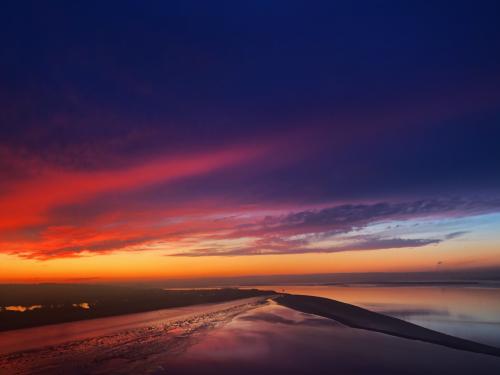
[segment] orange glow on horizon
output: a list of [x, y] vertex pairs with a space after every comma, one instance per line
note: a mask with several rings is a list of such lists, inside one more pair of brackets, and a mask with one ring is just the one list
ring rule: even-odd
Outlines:
[[227, 257], [207, 257], [189, 258], [164, 256], [160, 251], [128, 252], [120, 252], [104, 255], [57, 259], [45, 261], [22, 259], [14, 256], [0, 255], [0, 282], [43, 282], [47, 281], [68, 282], [96, 282], [128, 280], [181, 279], [212, 277], [230, 277], [256, 275], [333, 273], [368, 272], [435, 271], [437, 259], [451, 260], [446, 262], [446, 269], [452, 270], [473, 267], [500, 266], [497, 255], [497, 248], [492, 245], [481, 245], [481, 258], [474, 257], [474, 262], [470, 255], [471, 247], [458, 250], [452, 245], [441, 244], [440, 258], [437, 257], [433, 246], [403, 253], [398, 250], [359, 251], [325, 254], [305, 254]]
[[[227, 196], [203, 189], [184, 192], [183, 185], [174, 186], [178, 181], [216, 175], [224, 169], [251, 167], [263, 172], [262, 162], [280, 147], [281, 142], [273, 141], [251, 146], [232, 146], [209, 152], [160, 157], [114, 169], [86, 171], [61, 169], [45, 165], [41, 168], [27, 168], [23, 178], [14, 179], [4, 186], [0, 198], [0, 282], [90, 281], [226, 277], [252, 275], [302, 274], [348, 272], [378, 272], [434, 270], [438, 263], [449, 269], [500, 265], [497, 242], [487, 238], [483, 241], [481, 236], [470, 242], [453, 240], [469, 232], [462, 227], [434, 233], [432, 220], [452, 220], [456, 209], [476, 203], [449, 200], [442, 202], [427, 201], [381, 202], [297, 202], [293, 200], [253, 200], [244, 195]], [[408, 222], [420, 219], [419, 229], [410, 228]], [[154, 185], [162, 188], [148, 196], [149, 189]], [[474, 218], [474, 212], [465, 210], [464, 217]], [[486, 211], [483, 201], [478, 201], [479, 208]], [[433, 206], [445, 212], [433, 211]]]

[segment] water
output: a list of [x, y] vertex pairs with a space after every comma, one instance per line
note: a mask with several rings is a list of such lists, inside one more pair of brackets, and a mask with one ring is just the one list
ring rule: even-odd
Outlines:
[[[74, 373], [97, 374], [200, 374], [325, 374], [329, 373], [352, 374], [441, 374], [500, 373], [500, 358], [456, 350], [432, 344], [349, 327], [331, 320], [303, 313], [278, 305], [272, 301], [249, 305], [241, 300], [219, 304], [202, 305], [47, 326], [0, 333], [0, 347], [5, 353], [31, 349], [23, 354], [0, 354], [0, 374]], [[492, 344], [499, 342], [499, 324], [495, 322], [500, 310], [499, 289], [444, 287], [304, 286], [263, 286], [259, 288], [332, 298], [390, 314], [438, 330]]]
[[500, 358], [460, 351], [432, 344], [390, 336], [380, 333], [351, 328], [327, 319], [303, 313], [274, 304], [269, 304], [237, 316], [228, 323], [205, 334], [194, 338], [192, 343], [182, 352], [168, 358], [157, 366], [157, 374], [243, 374], [434, 374], [500, 373]]
[[270, 289], [290, 293], [325, 297], [360, 306], [378, 312], [393, 316], [441, 332], [495, 346], [500, 347], [500, 288], [449, 286], [386, 286], [374, 285], [360, 286], [356, 285], [334, 286], [259, 286], [260, 289]]
[[172, 321], [188, 318], [197, 314], [215, 311], [243, 303], [249, 299], [245, 299], [228, 302], [196, 305], [166, 309], [94, 319], [47, 325], [30, 328], [0, 332], [0, 355], [18, 351], [33, 350], [38, 348], [103, 336], [109, 336], [121, 332], [132, 330], [143, 327], [151, 327], [160, 324], [166, 324]]

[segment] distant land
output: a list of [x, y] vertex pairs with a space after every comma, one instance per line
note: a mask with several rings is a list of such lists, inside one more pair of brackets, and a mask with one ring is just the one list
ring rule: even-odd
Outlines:
[[0, 331], [97, 318], [157, 310], [167, 308], [180, 307], [198, 304], [224, 302], [244, 298], [268, 295], [274, 293], [250, 289], [242, 290], [229, 288], [223, 289], [197, 290], [165, 290], [157, 288], [145, 288], [103, 285], [68, 284], [36, 284], [32, 285], [24, 284], [5, 284], [0, 286]]
[[140, 285], [153, 287], [174, 288], [195, 288], [249, 286], [270, 285], [301, 284], [326, 285], [349, 284], [390, 284], [395, 285], [399, 283], [407, 285], [444, 285], [448, 283], [456, 285], [483, 285], [500, 286], [500, 268], [453, 270], [414, 272], [386, 272], [352, 273], [304, 274], [272, 275], [254, 275], [231, 277], [213, 277], [182, 279], [161, 279], [137, 281], [119, 282], [114, 283], [125, 285]]

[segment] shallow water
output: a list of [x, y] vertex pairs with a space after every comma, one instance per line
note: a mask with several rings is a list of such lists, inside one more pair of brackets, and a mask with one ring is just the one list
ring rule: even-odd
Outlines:
[[31, 350], [43, 347], [50, 346], [113, 334], [142, 327], [149, 327], [158, 325], [200, 314], [227, 308], [244, 303], [247, 299], [222, 303], [204, 304], [139, 313], [87, 320], [48, 325], [30, 328], [0, 332], [0, 355], [20, 351]]
[[270, 304], [239, 315], [226, 324], [196, 338], [193, 344], [177, 355], [168, 359], [157, 367], [158, 374], [293, 374], [469, 374], [498, 373], [500, 369], [500, 358], [460, 351], [432, 344], [390, 336], [384, 334], [346, 327], [330, 320], [298, 312], [282, 306]]
[[360, 306], [378, 312], [393, 316], [425, 327], [456, 336], [500, 347], [500, 288], [449, 286], [381, 286], [377, 285], [361, 286], [356, 285], [334, 286], [259, 286], [260, 289], [268, 289], [290, 293], [325, 297]]
[[[192, 307], [191, 311], [175, 309], [40, 327], [52, 335], [44, 338], [51, 340], [60, 335], [65, 343], [50, 342], [52, 346], [40, 345], [48, 341], [38, 342], [36, 350], [0, 355], [0, 374], [201, 374], [332, 374], [441, 374], [445, 373], [462, 374], [500, 373], [500, 358], [456, 350], [436, 345], [348, 327], [328, 319], [303, 313], [278, 305], [273, 301], [251, 299], [244, 301]], [[21, 334], [39, 332], [32, 329], [9, 332]], [[33, 335], [23, 337], [33, 340]]]

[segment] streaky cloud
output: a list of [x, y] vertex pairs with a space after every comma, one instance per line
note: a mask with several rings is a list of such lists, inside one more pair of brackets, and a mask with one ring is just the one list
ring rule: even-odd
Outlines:
[[421, 247], [442, 242], [440, 239], [406, 239], [400, 238], [380, 239], [375, 238], [348, 245], [318, 248], [304, 247], [288, 247], [284, 245], [276, 246], [271, 245], [262, 247], [244, 247], [227, 250], [219, 250], [216, 248], [205, 248], [185, 253], [179, 253], [171, 254], [171, 256], [186, 256], [190, 257], [211, 256], [235, 256], [258, 255], [275, 255], [296, 254], [329, 253], [356, 251], [377, 250], [403, 248], [412, 248]]

